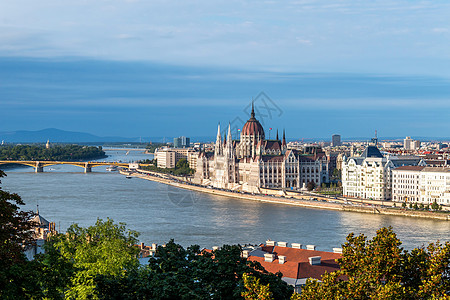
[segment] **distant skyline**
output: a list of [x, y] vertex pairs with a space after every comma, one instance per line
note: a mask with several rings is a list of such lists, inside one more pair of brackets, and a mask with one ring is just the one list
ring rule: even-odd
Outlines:
[[285, 130], [289, 138], [326, 137], [338, 132], [342, 137], [368, 137], [377, 129], [381, 136], [413, 136], [450, 137], [450, 3], [427, 1], [251, 1], [209, 1], [183, 2], [122, 0], [98, 1], [16, 0], [0, 4], [0, 131], [37, 130], [48, 128], [86, 132], [100, 136], [214, 136], [218, 121], [223, 125], [238, 119], [245, 121], [248, 116], [245, 110], [252, 98], [264, 91], [283, 113], [265, 118], [264, 128]]

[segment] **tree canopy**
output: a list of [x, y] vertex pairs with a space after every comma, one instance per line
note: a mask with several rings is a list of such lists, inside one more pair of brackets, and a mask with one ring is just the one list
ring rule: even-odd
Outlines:
[[0, 160], [54, 160], [61, 161], [82, 160], [86, 160], [105, 157], [105, 153], [102, 149], [102, 147], [71, 145], [53, 145], [48, 149], [42, 145], [4, 145], [0, 147]]
[[430, 244], [426, 247], [416, 248], [410, 252], [405, 250], [401, 247], [401, 242], [391, 228], [379, 228], [375, 237], [369, 241], [364, 234], [356, 236], [352, 233], [347, 237], [347, 241], [343, 246], [342, 258], [338, 260], [341, 270], [322, 275], [322, 282], [310, 279], [302, 290], [300, 299], [450, 299], [450, 243], [440, 244], [439, 242]]

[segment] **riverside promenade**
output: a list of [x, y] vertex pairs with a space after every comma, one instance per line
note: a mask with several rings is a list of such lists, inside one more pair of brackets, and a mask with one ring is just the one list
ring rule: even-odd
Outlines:
[[342, 211], [388, 215], [423, 218], [447, 221], [450, 221], [450, 214], [437, 212], [402, 209], [392, 207], [392, 202], [384, 201], [383, 205], [375, 204], [371, 201], [358, 199], [352, 199], [348, 201], [344, 199], [332, 199], [315, 195], [307, 195], [288, 192], [283, 196], [274, 194], [270, 195], [256, 194], [247, 193], [232, 191], [197, 185], [190, 182], [181, 177], [177, 177], [155, 172], [138, 169], [133, 171], [120, 170], [120, 174], [157, 182], [179, 188], [205, 193], [248, 200], [278, 204], [297, 206], [318, 209], [338, 210]]

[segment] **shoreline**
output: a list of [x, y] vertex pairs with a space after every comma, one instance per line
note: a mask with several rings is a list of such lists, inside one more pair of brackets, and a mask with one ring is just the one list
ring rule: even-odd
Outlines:
[[450, 214], [438, 213], [426, 211], [403, 210], [392, 208], [390, 209], [377, 206], [352, 205], [343, 203], [334, 203], [328, 202], [329, 198], [317, 196], [314, 197], [318, 200], [311, 200], [305, 199], [306, 196], [292, 196], [288, 198], [280, 196], [271, 195], [251, 194], [237, 192], [233, 192], [217, 189], [204, 187], [172, 179], [162, 178], [167, 174], [161, 174], [149, 171], [139, 170], [136, 172], [122, 171], [121, 169], [120, 174], [134, 177], [156, 182], [184, 189], [210, 194], [247, 200], [286, 205], [298, 206], [308, 208], [334, 210], [351, 212], [364, 213], [409, 217], [424, 218], [443, 221], [450, 221]]

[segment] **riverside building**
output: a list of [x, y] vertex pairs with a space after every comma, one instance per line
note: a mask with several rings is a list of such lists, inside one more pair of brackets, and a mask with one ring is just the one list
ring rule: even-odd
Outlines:
[[240, 140], [232, 140], [231, 128], [229, 124], [227, 136], [222, 138], [219, 124], [213, 152], [200, 152], [198, 156], [194, 183], [213, 186], [219, 188], [260, 193], [262, 188], [299, 190], [305, 187], [309, 182], [313, 182], [316, 186], [329, 181], [329, 171], [327, 158], [324, 152], [317, 150], [306, 154], [296, 150], [288, 149], [284, 130], [282, 139], [280, 140], [277, 133], [276, 140], [267, 140], [262, 126], [255, 116], [253, 105], [250, 118], [241, 129]]
[[351, 157], [347, 159], [344, 158], [342, 164], [342, 183], [344, 196], [367, 199], [380, 200], [388, 200], [392, 199], [392, 173], [394, 169], [404, 166], [425, 166], [426, 164], [420, 157], [410, 156], [392, 156], [388, 154], [384, 155], [379, 150], [375, 140], [375, 144], [367, 146], [363, 153], [358, 157]]
[[425, 205], [435, 203], [445, 205], [450, 205], [450, 167], [401, 167], [393, 171], [393, 196], [392, 200], [397, 202], [416, 203], [421, 203]]

